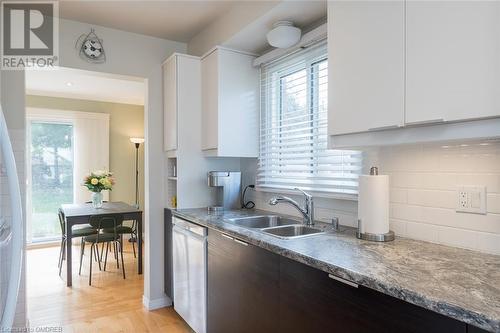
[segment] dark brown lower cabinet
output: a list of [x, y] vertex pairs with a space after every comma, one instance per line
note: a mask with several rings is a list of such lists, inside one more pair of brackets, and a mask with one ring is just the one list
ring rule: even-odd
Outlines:
[[207, 333], [239, 333], [276, 332], [278, 327], [277, 314], [279, 307], [279, 256], [270, 252], [209, 229], [208, 238], [208, 295], [207, 318]]
[[466, 324], [436, 313], [361, 286], [356, 288], [332, 279], [326, 273], [286, 258], [280, 258], [280, 332], [339, 332], [343, 333], [382, 332], [449, 332], [466, 332]]
[[487, 333], [488, 331], [475, 327], [471, 325], [468, 325], [468, 328], [467, 333]]
[[386, 333], [421, 332], [430, 333], [434, 332], [459, 333], [474, 332], [475, 328], [469, 327], [464, 323], [422, 308], [362, 286], [357, 288], [330, 278], [327, 273], [286, 258], [212, 230], [208, 232], [208, 315], [207, 319], [208, 333], [294, 333], [313, 333], [330, 332], [349, 333], [382, 332]]

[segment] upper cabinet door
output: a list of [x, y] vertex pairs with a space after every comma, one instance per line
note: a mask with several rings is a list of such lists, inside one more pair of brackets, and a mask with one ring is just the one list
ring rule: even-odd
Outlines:
[[175, 150], [178, 148], [177, 131], [177, 57], [173, 56], [165, 62], [163, 66], [164, 101], [164, 150], [167, 151]]
[[202, 147], [206, 156], [229, 157], [258, 157], [259, 113], [259, 69], [253, 66], [254, 56], [246, 53], [218, 46], [208, 54], [202, 57]]
[[404, 5], [402, 1], [371, 2], [346, 1], [328, 2], [329, 97], [328, 130], [329, 135], [347, 134], [402, 126], [404, 122]]
[[445, 1], [441, 2], [425, 1], [408, 1], [407, 6], [407, 93], [406, 120], [407, 124], [462, 120], [496, 116], [500, 116], [500, 1]]
[[255, 57], [247, 54], [224, 49], [219, 49], [219, 94], [218, 123], [219, 127], [218, 134], [218, 155], [230, 157], [258, 157], [259, 131], [260, 90], [259, 81], [259, 69], [253, 66], [253, 61]]
[[218, 145], [218, 134], [219, 82], [219, 65], [217, 50], [202, 59], [202, 141], [202, 149], [205, 150], [217, 149]]

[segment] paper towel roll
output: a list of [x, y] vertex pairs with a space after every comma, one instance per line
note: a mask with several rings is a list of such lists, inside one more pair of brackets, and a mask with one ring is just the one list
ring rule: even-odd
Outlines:
[[385, 175], [360, 175], [359, 180], [358, 209], [358, 218], [361, 219], [361, 233], [384, 234], [389, 232], [389, 176]]

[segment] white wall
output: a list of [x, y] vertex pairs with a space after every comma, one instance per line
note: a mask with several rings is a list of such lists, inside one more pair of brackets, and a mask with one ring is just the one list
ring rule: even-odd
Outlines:
[[[163, 291], [163, 218], [164, 196], [162, 184], [158, 179], [163, 179], [163, 152], [162, 147], [163, 137], [162, 92], [161, 62], [174, 52], [186, 52], [186, 44], [122, 31], [65, 20], [60, 20], [60, 52], [59, 57], [61, 66], [80, 69], [131, 76], [141, 77], [147, 80], [147, 96], [145, 108], [145, 171], [145, 260], [144, 272], [145, 276], [144, 299], [145, 303], [164, 304], [168, 303]], [[18, 99], [6, 112], [7, 120], [14, 126], [24, 126], [24, 72], [17, 71], [2, 77], [4, 89], [3, 95], [17, 95], [22, 94], [22, 100]], [[75, 49], [75, 42], [81, 34], [87, 34], [93, 27], [98, 35], [102, 39], [107, 59], [105, 64], [91, 64], [81, 59]], [[22, 77], [23, 85], [15, 85]]]
[[[164, 294], [163, 277], [163, 210], [165, 198], [161, 184], [157, 179], [163, 179], [163, 123], [162, 100], [162, 75], [161, 64], [169, 55], [175, 52], [186, 52], [187, 44], [132, 33], [65, 20], [60, 21], [60, 66], [110, 73], [147, 78], [147, 97], [145, 105], [145, 208], [145, 220], [144, 301], [146, 306], [150, 307], [151, 303], [159, 305], [168, 304], [169, 301]], [[75, 42], [80, 35], [89, 32], [92, 26], [97, 34], [102, 39], [107, 60], [105, 64], [91, 64], [81, 59], [74, 47]]]
[[[154, 72], [158, 70], [165, 57], [175, 52], [186, 52], [187, 44], [148, 36], [72, 21], [60, 19], [60, 36], [59, 40], [60, 54], [60, 65], [64, 67], [68, 67], [94, 71], [148, 78]], [[75, 47], [75, 42], [80, 35], [89, 33], [91, 28], [94, 28], [99, 38], [103, 39], [103, 44], [107, 60], [105, 64], [92, 64], [81, 59]]]

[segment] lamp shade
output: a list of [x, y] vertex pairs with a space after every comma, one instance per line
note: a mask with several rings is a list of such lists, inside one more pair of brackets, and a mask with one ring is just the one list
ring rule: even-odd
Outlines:
[[301, 29], [294, 27], [292, 22], [288, 21], [279, 21], [273, 24], [273, 29], [267, 33], [267, 39], [270, 45], [279, 48], [287, 48], [292, 46], [298, 43], [301, 37]]
[[143, 143], [145, 141], [144, 138], [132, 137], [131, 136], [130, 140], [132, 143], [137, 144]]

